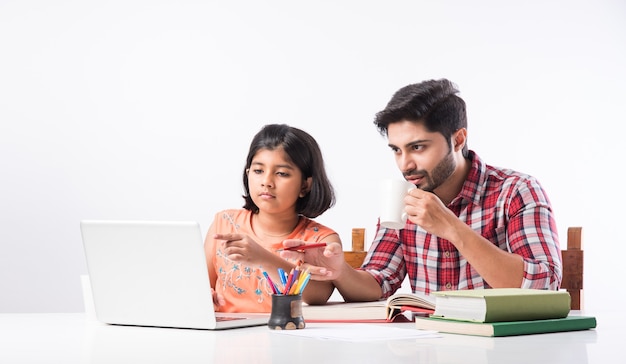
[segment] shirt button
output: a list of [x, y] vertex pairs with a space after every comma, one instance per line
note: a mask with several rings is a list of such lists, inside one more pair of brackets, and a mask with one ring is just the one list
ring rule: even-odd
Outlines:
[[451, 289], [452, 287], [451, 283], [446, 283], [446, 286], [445, 284], [446, 289]]
[[447, 258], [451, 257], [450, 256], [450, 252], [449, 251], [445, 251], [444, 253], [444, 257]]

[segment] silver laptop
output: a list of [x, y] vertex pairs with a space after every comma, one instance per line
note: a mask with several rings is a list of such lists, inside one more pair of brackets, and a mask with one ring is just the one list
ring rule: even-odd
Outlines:
[[96, 316], [98, 320], [108, 324], [201, 329], [223, 329], [267, 324], [270, 314], [224, 314], [215, 312], [211, 294], [201, 229], [197, 222], [137, 221], [108, 221], [82, 220], [80, 224]]

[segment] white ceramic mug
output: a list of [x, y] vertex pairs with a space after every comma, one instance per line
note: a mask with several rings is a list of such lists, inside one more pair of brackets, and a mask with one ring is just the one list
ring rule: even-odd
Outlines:
[[413, 184], [405, 180], [393, 179], [386, 179], [381, 182], [380, 191], [380, 225], [386, 228], [400, 229], [404, 227], [407, 219], [407, 215], [405, 209], [404, 198], [410, 190], [417, 188]]

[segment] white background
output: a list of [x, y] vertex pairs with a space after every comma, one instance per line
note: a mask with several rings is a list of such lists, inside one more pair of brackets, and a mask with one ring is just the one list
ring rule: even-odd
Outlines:
[[552, 201], [564, 247], [567, 226], [584, 225], [586, 263], [585, 296], [588, 310], [622, 307], [626, 300], [612, 295], [621, 287], [626, 238], [622, 228], [625, 203], [622, 165], [626, 84], [626, 3], [620, 0], [491, 1], [217, 1], [165, 0], [74, 1], [0, 0], [0, 312], [74, 312], [83, 310], [79, 275], [87, 273], [79, 228], [80, 219], [153, 219], [198, 220], [206, 232], [215, 212], [243, 205], [241, 175], [250, 139], [265, 123], [287, 123], [310, 132], [320, 142], [338, 198], [336, 206], [317, 219], [338, 231], [349, 249], [352, 227], [364, 227], [372, 238], [376, 219], [376, 187], [381, 177], [399, 176], [391, 153], [371, 122], [399, 87], [431, 78], [448, 78], [458, 85], [469, 109], [469, 146], [491, 165], [514, 168], [538, 177]]

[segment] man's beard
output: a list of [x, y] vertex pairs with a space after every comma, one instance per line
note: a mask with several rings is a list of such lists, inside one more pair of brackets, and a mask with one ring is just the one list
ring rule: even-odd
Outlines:
[[417, 187], [428, 192], [432, 192], [441, 185], [453, 174], [455, 167], [452, 151], [450, 150], [448, 154], [438, 163], [432, 171], [432, 173], [428, 173], [427, 171], [411, 171], [403, 174], [406, 176], [423, 176], [425, 184]]

